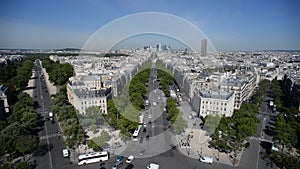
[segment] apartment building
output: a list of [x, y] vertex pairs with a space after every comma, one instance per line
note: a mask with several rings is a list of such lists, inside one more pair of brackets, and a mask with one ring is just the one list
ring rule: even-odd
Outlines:
[[235, 95], [234, 91], [223, 91], [203, 90], [196, 90], [192, 99], [191, 103], [192, 107], [196, 112], [197, 116], [200, 117], [200, 116], [204, 117], [208, 115], [218, 115], [222, 116], [223, 115], [227, 116], [231, 116], [234, 111], [234, 101]]

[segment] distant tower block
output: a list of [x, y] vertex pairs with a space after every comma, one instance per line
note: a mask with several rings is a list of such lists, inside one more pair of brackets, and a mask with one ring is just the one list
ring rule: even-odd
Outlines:
[[207, 54], [207, 39], [203, 39], [201, 42], [201, 56], [206, 56]]

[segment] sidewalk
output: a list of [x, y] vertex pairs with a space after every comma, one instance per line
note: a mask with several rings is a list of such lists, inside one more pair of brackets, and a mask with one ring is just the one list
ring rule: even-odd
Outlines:
[[204, 156], [209, 156], [214, 158], [214, 162], [221, 163], [228, 165], [234, 166], [238, 166], [243, 151], [239, 152], [237, 155], [237, 161], [234, 165], [233, 158], [233, 153], [228, 154], [219, 152], [218, 150], [211, 148], [207, 147], [209, 146], [209, 142], [211, 139], [209, 135], [206, 131], [201, 129], [202, 128], [198, 125], [201, 123], [201, 120], [190, 115], [192, 111], [190, 105], [186, 102], [184, 101], [179, 108], [180, 111], [184, 112], [183, 118], [187, 121], [188, 125], [188, 127], [185, 131], [185, 133], [177, 136], [178, 140], [179, 149], [183, 154], [192, 158], [194, 158], [198, 159], [201, 155]]
[[47, 73], [45, 68], [42, 68], [42, 70], [46, 84], [47, 88], [49, 92], [50, 96], [53, 95], [55, 95], [58, 91], [57, 87], [53, 84], [55, 83], [51, 83], [49, 80], [49, 76], [48, 73]]
[[[108, 132], [111, 137], [111, 138], [108, 142], [107, 140], [108, 146], [106, 149], [104, 146], [104, 150], [106, 150], [110, 152], [112, 156], [117, 155], [124, 151], [127, 143], [122, 141], [120, 135], [120, 130], [113, 130], [109, 128], [100, 128], [99, 127], [98, 132], [95, 133], [89, 130], [86, 130], [87, 135], [89, 136], [89, 140], [91, 140], [93, 138], [100, 136], [102, 131], [104, 130]], [[94, 152], [95, 151], [87, 146], [89, 145], [84, 145], [82, 144], [77, 146], [77, 148], [73, 150], [69, 150], [71, 151], [71, 155], [70, 159], [73, 163], [77, 163], [77, 159], [78, 155], [83, 154]]]
[[28, 82], [28, 83], [27, 87], [31, 88], [24, 91], [24, 92], [28, 94], [32, 97], [35, 97], [33, 95], [33, 91], [35, 86], [35, 82], [34, 84], [35, 80], [34, 78], [35, 76], [34, 77], [35, 72], [36, 71], [32, 70], [32, 75]]

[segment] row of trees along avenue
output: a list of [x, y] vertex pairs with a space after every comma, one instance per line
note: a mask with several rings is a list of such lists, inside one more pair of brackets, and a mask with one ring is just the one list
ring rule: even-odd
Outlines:
[[[84, 127], [90, 127], [91, 131], [97, 132], [97, 129], [102, 126], [112, 128], [115, 130], [120, 130], [121, 137], [124, 141], [129, 138], [138, 125], [138, 119], [139, 111], [143, 108], [144, 104], [143, 98], [147, 93], [147, 88], [145, 84], [147, 83], [150, 71], [151, 62], [147, 61], [142, 65], [138, 68], [139, 70], [137, 74], [133, 78], [123, 89], [121, 95], [115, 98], [107, 100], [107, 105], [108, 113], [104, 114], [100, 113], [99, 107], [91, 107], [86, 110], [86, 114], [80, 118], [82, 123]], [[107, 132], [103, 130], [100, 136], [92, 139], [88, 141], [89, 148], [96, 148], [100, 146], [106, 146], [108, 141], [111, 137]]]
[[58, 116], [58, 121], [59, 121], [63, 131], [63, 134], [67, 137], [65, 141], [66, 145], [70, 147], [73, 147], [85, 141], [85, 133], [82, 127], [79, 122], [79, 120], [77, 116], [77, 112], [74, 107], [68, 101], [67, 95], [66, 84], [68, 80], [73, 74], [73, 66], [67, 63], [65, 64], [59, 64], [59, 62], [54, 62], [47, 57], [45, 57], [40, 60], [42, 60], [43, 67], [45, 67], [47, 72], [49, 75], [49, 80], [55, 84], [59, 86], [59, 91], [56, 95], [52, 96], [51, 103], [51, 108], [52, 112]]
[[279, 149], [279, 151], [271, 151], [269, 157], [275, 162], [277, 166], [281, 167], [290, 168], [300, 168], [300, 160], [299, 162], [300, 154], [300, 122], [299, 103], [295, 105], [297, 98], [299, 102], [299, 92], [295, 91], [291, 86], [291, 81], [286, 77], [282, 80], [275, 80], [277, 79], [272, 80], [270, 88], [271, 92], [271, 96], [274, 98], [274, 102], [276, 106], [278, 113], [276, 122], [275, 127], [275, 133], [273, 137], [273, 145]]
[[167, 119], [170, 120], [174, 132], [178, 134], [182, 133], [187, 127], [187, 123], [183, 118], [183, 112], [180, 112], [177, 107], [177, 100], [174, 99], [170, 97], [170, 86], [174, 86], [175, 82], [174, 78], [173, 78], [170, 70], [166, 68], [161, 60], [157, 60], [156, 65], [157, 69], [157, 73], [159, 81], [159, 85], [161, 86], [161, 89], [164, 93], [167, 98], [166, 110], [167, 110], [168, 115]]
[[[32, 59], [27, 57], [26, 59], [19, 62], [15, 62], [3, 67], [0, 67], [0, 83], [5, 86], [9, 87], [10, 103], [9, 114], [2, 114], [0, 121], [0, 153], [1, 159], [4, 162], [0, 164], [0, 168], [26, 168], [29, 164], [26, 162], [28, 158], [25, 159], [25, 155], [32, 153], [36, 150], [39, 142], [35, 128], [37, 125], [37, 115], [34, 109], [34, 101], [28, 94], [23, 92], [24, 89], [26, 89], [28, 82], [32, 74], [32, 70], [34, 65]], [[23, 162], [21, 162], [14, 164], [12, 160], [20, 156], [23, 156]]]

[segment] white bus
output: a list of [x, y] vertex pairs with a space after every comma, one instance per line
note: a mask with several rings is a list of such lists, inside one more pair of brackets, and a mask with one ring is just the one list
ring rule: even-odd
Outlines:
[[132, 136], [133, 136], [133, 141], [138, 141], [138, 136], [139, 132], [142, 127], [142, 125], [138, 125], [138, 127], [134, 132]]
[[98, 162], [103, 161], [107, 161], [109, 159], [109, 155], [107, 151], [103, 151], [101, 152], [95, 152], [87, 154], [79, 155], [78, 158], [78, 165], [82, 165]]

